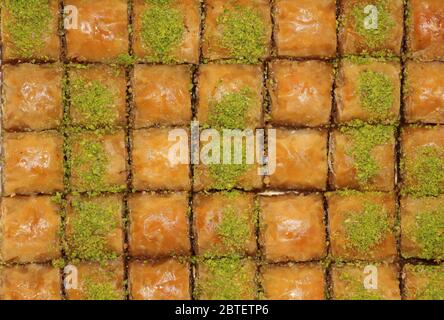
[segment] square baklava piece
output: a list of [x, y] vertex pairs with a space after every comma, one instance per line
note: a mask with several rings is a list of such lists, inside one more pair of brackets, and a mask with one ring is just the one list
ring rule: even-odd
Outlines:
[[103, 131], [91, 132], [86, 132], [72, 134], [69, 138], [68, 143], [70, 147], [69, 152], [68, 162], [70, 170], [70, 184], [74, 191], [83, 192], [93, 192], [120, 191], [126, 189], [126, 180], [127, 176], [126, 169], [126, 162], [127, 158], [126, 153], [125, 136], [123, 131], [107, 132]]
[[396, 204], [394, 195], [389, 193], [361, 193], [353, 191], [345, 191], [328, 195], [328, 209], [330, 233], [331, 247], [333, 258], [340, 260], [360, 260], [371, 261], [390, 260], [394, 259], [397, 253], [395, 235]]
[[217, 129], [240, 129], [261, 127], [262, 123], [262, 77], [263, 73], [259, 66], [216, 64], [209, 64], [201, 67], [198, 76], [198, 84], [197, 93], [198, 97], [197, 115], [197, 119], [202, 126], [208, 126]]
[[114, 260], [123, 253], [123, 200], [121, 195], [106, 195], [90, 197], [91, 196], [70, 196], [68, 199], [66, 218], [66, 222], [65, 251], [69, 261], [75, 264], [79, 261], [99, 262], [103, 264], [108, 261]]
[[165, 129], [153, 128], [151, 129], [136, 130], [132, 132], [133, 137], [132, 146], [133, 144], [132, 158], [133, 188], [139, 191], [155, 191], [159, 190], [182, 191], [189, 191], [191, 188], [190, 169], [189, 150], [189, 137], [188, 130], [182, 129], [171, 130]]
[[405, 283], [405, 298], [408, 300], [444, 300], [444, 266], [412, 265], [408, 264], [404, 267], [403, 276]]
[[128, 201], [129, 213], [129, 231], [128, 238], [130, 255], [134, 257], [163, 257], [175, 255], [190, 255], [188, 195], [185, 193], [161, 194], [147, 193], [139, 193], [131, 195]]
[[441, 261], [444, 260], [444, 195], [436, 197], [417, 198], [411, 197], [405, 197], [401, 199], [401, 253], [406, 258], [418, 258]]
[[347, 264], [343, 265], [334, 265], [332, 271], [332, 281], [333, 299], [338, 300], [400, 300], [401, 298], [398, 276], [399, 269], [397, 265], [387, 264]]
[[432, 127], [407, 127], [403, 129], [401, 136], [401, 164], [402, 186], [401, 194], [405, 195], [412, 195], [416, 197], [435, 196], [444, 193], [444, 127], [440, 126]]
[[400, 73], [401, 69], [398, 61], [386, 61], [364, 58], [355, 58], [356, 62], [352, 58], [341, 61], [339, 68], [339, 72], [335, 91], [337, 106], [336, 122], [341, 123], [346, 123], [355, 120], [359, 120], [367, 122], [394, 122], [398, 120], [400, 112], [400, 96], [401, 88]]
[[327, 155], [327, 144], [328, 136], [325, 130], [308, 129], [300, 130], [288, 130], [276, 129], [275, 156], [270, 151], [270, 138], [269, 141], [269, 157], [276, 157], [276, 169], [265, 179], [268, 186], [273, 189], [286, 190], [326, 190], [328, 172]]
[[93, 129], [100, 127], [123, 126], [126, 122], [126, 87], [125, 70], [121, 68], [98, 65], [90, 66], [76, 66], [69, 69], [69, 89], [70, 109], [69, 114], [72, 125]]
[[410, 16], [408, 22], [408, 30], [407, 45], [409, 53], [413, 58], [417, 58], [423, 60], [442, 60], [444, 57], [444, 30], [443, 26], [444, 16], [444, 3], [440, 0], [409, 0], [408, 3]]
[[61, 289], [61, 277], [59, 269], [46, 265], [29, 264], [25, 265], [19, 265], [0, 268], [0, 300], [62, 300]]
[[326, 286], [324, 270], [319, 264], [290, 264], [288, 265], [267, 265], [261, 268], [261, 274], [260, 276], [263, 289], [263, 298], [267, 300], [324, 300], [326, 297]]
[[123, 300], [125, 295], [124, 284], [124, 266], [122, 260], [117, 260], [115, 261], [110, 261], [105, 264], [87, 262], [83, 262], [65, 267], [64, 273], [65, 273], [64, 283], [67, 299], [72, 300]]
[[3, 198], [1, 203], [0, 230], [1, 235], [0, 244], [1, 249], [0, 254], [2, 260], [9, 263], [12, 262], [20, 263], [35, 262], [44, 262], [59, 258], [61, 254], [60, 238], [61, 218], [61, 208], [48, 196], [38, 196], [22, 197], [19, 196], [11, 198]]
[[321, 195], [299, 195], [287, 194], [289, 195], [269, 196], [261, 196], [260, 201], [260, 242], [264, 256], [267, 260], [272, 262], [299, 261], [309, 261], [322, 259], [326, 254], [326, 237], [324, 217], [323, 199]]
[[76, 8], [75, 13], [78, 20], [76, 24], [65, 29], [67, 50], [67, 58], [76, 61], [101, 62], [115, 62], [120, 57], [128, 54], [129, 44], [128, 9], [126, 0], [108, 0], [96, 1], [74, 0], [69, 0], [64, 2], [65, 7], [72, 6]]
[[331, 138], [330, 161], [332, 163], [330, 179], [332, 186], [336, 189], [351, 189], [381, 191], [390, 191], [394, 189], [395, 185], [395, 132], [394, 127], [381, 125], [369, 125], [364, 124], [354, 127], [343, 127], [333, 131]]
[[7, 60], [58, 60], [60, 49], [59, 30], [59, 1], [55, 0], [30, 0], [26, 1], [6, 0], [2, 3], [1, 22], [1, 31], [3, 59]]
[[271, 122], [276, 125], [291, 126], [304, 126], [315, 127], [329, 124], [332, 108], [332, 99], [333, 77], [333, 66], [327, 62], [315, 61], [295, 62], [297, 61], [277, 61], [270, 64], [270, 74], [269, 87], [271, 99]]
[[380, 54], [380, 53], [400, 56], [403, 35], [404, 7], [404, 0], [340, 0], [341, 12], [339, 34], [340, 51], [342, 55], [357, 54]]
[[188, 125], [192, 118], [191, 93], [192, 84], [191, 71], [190, 67], [184, 65], [170, 66], [158, 66], [136, 65], [133, 78], [134, 90], [134, 106], [133, 111], [134, 125], [136, 129], [155, 126], [157, 125], [166, 126]]
[[172, 0], [168, 1], [142, 0], [134, 0], [134, 52], [138, 58], [149, 62], [164, 63], [180, 62], [183, 63], [193, 63], [197, 64], [199, 61], [200, 23], [201, 18], [200, 3], [198, 0]]
[[337, 40], [336, 33], [336, 0], [277, 0], [275, 10], [275, 28], [274, 32], [276, 40], [277, 52], [279, 56], [304, 57], [314, 57], [327, 58], [334, 57], [336, 53]]
[[257, 218], [256, 215], [254, 194], [234, 192], [230, 192], [209, 194], [198, 194], [194, 197], [193, 204], [193, 212], [195, 237], [197, 240], [197, 251], [199, 255], [216, 255], [241, 254], [254, 255], [257, 249], [255, 231]]
[[413, 123], [440, 124], [444, 124], [444, 79], [442, 75], [444, 74], [444, 62], [420, 62], [408, 61], [406, 69], [406, 80], [404, 89], [405, 113], [406, 122]]
[[194, 297], [199, 300], [252, 300], [257, 299], [256, 270], [256, 266], [253, 260], [249, 259], [242, 259], [235, 255], [222, 258], [200, 258], [197, 265], [197, 275], [195, 287]]
[[128, 278], [130, 300], [191, 300], [190, 279], [190, 272], [189, 265], [184, 262], [180, 262], [174, 259], [170, 259], [162, 261], [132, 261], [129, 263]]
[[63, 139], [61, 135], [54, 131], [47, 131], [36, 133], [8, 133], [4, 135], [3, 146], [4, 154], [3, 171], [4, 195], [43, 193], [48, 194], [63, 191], [64, 187], [63, 149]]
[[62, 99], [62, 68], [58, 65], [47, 65], [20, 64], [16, 65], [6, 65], [3, 69], [3, 119], [4, 129], [10, 131], [37, 131], [58, 128], [62, 121], [63, 112]]
[[271, 22], [270, 4], [268, 0], [239, 0], [235, 1], [215, 0], [205, 0], [206, 12], [202, 48], [204, 59], [212, 61], [222, 59], [230, 59], [245, 63], [256, 63], [270, 55], [271, 47], [272, 21]]

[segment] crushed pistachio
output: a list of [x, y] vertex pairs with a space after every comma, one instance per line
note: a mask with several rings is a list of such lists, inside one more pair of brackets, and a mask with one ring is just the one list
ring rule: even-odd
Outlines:
[[438, 146], [428, 145], [417, 148], [415, 156], [411, 159], [405, 160], [402, 162], [402, 166], [405, 177], [405, 183], [401, 194], [409, 194], [417, 197], [436, 196], [444, 192], [444, 150]]
[[377, 24], [377, 28], [373, 29], [366, 26], [365, 22], [369, 14], [364, 11], [367, 6], [367, 3], [358, 4], [353, 8], [351, 16], [352, 16], [354, 28], [357, 33], [364, 38], [369, 48], [374, 49], [384, 44], [384, 43], [391, 35], [391, 31], [396, 25], [396, 24], [390, 13], [389, 2], [388, 0], [376, 0], [373, 4], [377, 9], [377, 15], [378, 19]]
[[137, 58], [127, 53], [126, 54], [122, 54], [117, 57], [117, 64], [125, 66], [129, 66], [133, 65], [137, 62]]
[[157, 0], [155, 1], [150, 1], [151, 5], [142, 13], [141, 20], [142, 25], [141, 36], [142, 46], [152, 52], [151, 56], [147, 58], [150, 61], [167, 63], [175, 59], [171, 57], [171, 53], [174, 48], [179, 45], [183, 38], [185, 31], [184, 17], [180, 11], [169, 6], [169, 1], [163, 0]]
[[203, 297], [209, 300], [240, 300], [245, 299], [246, 296], [250, 296], [254, 294], [255, 290], [248, 268], [244, 263], [247, 260], [243, 260], [239, 257], [234, 255], [233, 256], [222, 258], [205, 258], [200, 263], [203, 268], [205, 268], [206, 274], [205, 278], [199, 277], [195, 293], [196, 297]]
[[66, 263], [64, 259], [63, 258], [59, 258], [57, 259], [53, 259], [51, 262], [51, 263], [54, 268], [61, 269], [65, 267], [66, 265]]
[[379, 120], [384, 120], [389, 116], [394, 100], [394, 94], [393, 96], [394, 88], [392, 82], [388, 76], [381, 72], [378, 72], [367, 70], [359, 74], [359, 89], [361, 104], [364, 109], [369, 112]]
[[414, 266], [414, 272], [419, 273], [418, 276], [427, 278], [426, 284], [417, 288], [416, 299], [421, 300], [444, 300], [444, 266], [424, 266]]
[[394, 134], [394, 130], [391, 126], [360, 124], [357, 127], [341, 128], [341, 132], [350, 137], [352, 141], [352, 146], [346, 151], [349, 156], [353, 158], [355, 167], [357, 171], [357, 178], [359, 183], [364, 187], [366, 187], [372, 178], [373, 178], [379, 173], [380, 167], [378, 163], [371, 153], [375, 147], [388, 143]]
[[72, 209], [74, 214], [70, 223], [72, 230], [67, 234], [65, 247], [67, 255], [72, 262], [81, 261], [91, 261], [103, 263], [110, 260], [114, 260], [117, 256], [116, 253], [110, 251], [107, 247], [107, 237], [111, 231], [117, 227], [116, 217], [115, 213], [119, 210], [119, 206], [108, 199], [83, 199], [77, 198], [72, 200]]
[[117, 291], [113, 283], [111, 282], [95, 282], [89, 279], [85, 280], [85, 294], [87, 300], [117, 300], [121, 299], [120, 295]]
[[99, 80], [91, 81], [81, 78], [75, 78], [70, 83], [71, 108], [79, 113], [81, 117], [79, 123], [85, 126], [89, 129], [94, 129], [100, 126], [108, 126], [112, 125], [118, 116], [117, 105], [115, 99], [115, 95], [112, 90], [104, 85]]
[[237, 6], [232, 9], [225, 9], [223, 13], [218, 17], [217, 21], [220, 26], [222, 31], [221, 44], [223, 47], [229, 50], [234, 59], [248, 63], [256, 63], [263, 57], [266, 52], [266, 29], [265, 24], [261, 16], [255, 9], [246, 7]]
[[208, 122], [208, 125], [218, 130], [225, 129], [244, 129], [247, 125], [247, 114], [253, 103], [254, 92], [251, 88], [246, 87], [241, 89], [239, 92], [225, 93], [218, 101], [210, 102], [210, 110]]
[[382, 296], [377, 290], [371, 289], [366, 289], [363, 284], [364, 283], [360, 279], [356, 279], [351, 273], [343, 272], [339, 276], [342, 281], [347, 283], [346, 293], [345, 294], [344, 299], [349, 300], [385, 300]]
[[387, 214], [383, 207], [377, 204], [367, 201], [366, 201], [362, 212], [350, 212], [346, 214], [344, 225], [346, 237], [351, 248], [358, 250], [360, 252], [366, 252], [370, 249], [384, 240], [387, 233], [390, 229], [390, 227]]
[[51, 23], [51, 17], [50, 2], [47, 0], [7, 0], [2, 3], [2, 9], [6, 9], [8, 13], [5, 17], [5, 27], [7, 32], [10, 36], [13, 45], [13, 49], [17, 55], [23, 56], [25, 58], [31, 58], [35, 53], [44, 48], [45, 44], [45, 39], [52, 30]]
[[421, 257], [427, 259], [444, 260], [444, 208], [442, 207], [436, 210], [423, 212], [419, 213], [416, 218], [415, 230], [412, 232], [416, 241], [421, 247]]

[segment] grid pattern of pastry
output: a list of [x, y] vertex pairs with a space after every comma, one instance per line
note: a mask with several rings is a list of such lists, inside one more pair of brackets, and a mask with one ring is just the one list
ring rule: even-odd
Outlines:
[[[438, 0], [197, 0], [3, 0], [1, 10], [2, 70], [2, 195], [0, 223], [0, 299], [444, 299], [444, 235], [444, 1]], [[167, 157], [174, 144], [168, 137], [174, 128], [190, 134], [190, 121], [197, 120], [203, 129], [276, 129], [276, 171], [268, 177], [257, 175], [256, 165], [172, 164]]]

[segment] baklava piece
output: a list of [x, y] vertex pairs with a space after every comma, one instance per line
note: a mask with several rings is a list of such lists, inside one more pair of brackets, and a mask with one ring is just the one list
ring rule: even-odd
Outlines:
[[187, 300], [191, 299], [190, 284], [190, 274], [189, 265], [170, 258], [169, 260], [156, 262], [140, 261], [132, 261], [129, 265], [129, 289], [130, 299], [135, 300]]
[[354, 54], [377, 54], [381, 53], [395, 55], [400, 55], [403, 35], [404, 5], [403, 0], [341, 0], [341, 7], [340, 29], [339, 34], [340, 51], [342, 55]]
[[168, 0], [164, 1], [150, 0], [134, 0], [134, 51], [137, 57], [149, 62], [166, 63], [178, 62], [185, 63], [199, 63], [200, 22], [201, 18], [200, 7], [200, 2], [197, 0]]
[[319, 265], [313, 264], [291, 264], [289, 265], [269, 265], [261, 268], [261, 283], [264, 291], [263, 294], [265, 300], [323, 300], [326, 298], [325, 294], [326, 290], [325, 277], [323, 268]]
[[123, 203], [122, 196], [118, 195], [111, 195], [107, 196], [97, 196], [93, 197], [85, 196], [80, 196], [70, 197], [67, 207], [66, 224], [66, 233], [65, 250], [69, 261], [75, 264], [79, 261], [99, 262], [103, 264], [111, 260], [114, 260], [123, 253], [123, 223], [122, 219], [123, 209]]
[[275, 34], [277, 50], [279, 56], [305, 57], [318, 57], [325, 58], [334, 57], [336, 53], [337, 40], [336, 33], [336, 0], [276, 0], [275, 24]]
[[60, 241], [60, 235], [61, 219], [60, 206], [55, 203], [49, 196], [41, 196], [21, 197], [17, 196], [12, 198], [3, 198], [1, 204], [0, 227], [1, 238], [0, 239], [1, 251], [0, 255], [3, 261], [8, 262], [24, 263], [31, 262], [44, 262], [59, 258], [61, 254]]
[[127, 4], [127, 0], [106, 0], [98, 1], [76, 0], [68, 0], [64, 2], [65, 7], [72, 6], [76, 8], [75, 15], [78, 19], [77, 23], [67, 28], [65, 27], [67, 50], [67, 58], [77, 61], [102, 62], [110, 62], [117, 61], [120, 57], [128, 54], [129, 42]]
[[344, 265], [337, 265], [332, 268], [333, 295], [333, 299], [338, 300], [401, 300], [398, 277], [399, 271], [397, 265], [387, 264], [348, 264]]
[[117, 131], [113, 133], [98, 132], [90, 132], [78, 133], [71, 135], [69, 140], [70, 152], [68, 162], [70, 170], [70, 184], [74, 191], [83, 192], [103, 192], [108, 191], [113, 192], [120, 191], [126, 188], [126, 180], [127, 176], [126, 169], [126, 158], [125, 137], [123, 131]]
[[404, 195], [412, 195], [416, 197], [435, 196], [444, 193], [444, 127], [438, 126], [434, 127], [408, 127], [403, 129], [401, 137], [402, 147], [401, 154], [402, 188], [401, 193]]
[[45, 65], [20, 64], [16, 65], [6, 65], [3, 69], [3, 76], [4, 80], [3, 91], [3, 119], [4, 129], [10, 131], [37, 131], [57, 128], [61, 124], [63, 112], [62, 101], [62, 70], [60, 66], [56, 65]]
[[336, 121], [339, 123], [346, 123], [355, 120], [361, 120], [367, 122], [394, 122], [398, 120], [400, 112], [400, 94], [401, 90], [400, 71], [401, 70], [399, 62], [380, 61], [366, 58], [355, 58], [356, 62], [352, 58], [341, 61], [335, 92], [337, 104], [337, 110]]
[[255, 281], [256, 275], [256, 267], [253, 261], [249, 259], [241, 259], [235, 256], [216, 259], [218, 258], [203, 258], [198, 263], [196, 285], [194, 295], [196, 299], [201, 300], [251, 300], [256, 299], [257, 286]]
[[115, 260], [102, 265], [97, 263], [82, 262], [75, 265], [68, 265], [65, 269], [65, 273], [64, 284], [67, 297], [70, 300], [120, 300], [124, 299], [124, 266], [122, 260]]
[[61, 300], [61, 278], [59, 269], [45, 265], [30, 264], [26, 265], [20, 265], [8, 267], [3, 267], [0, 271], [0, 300]]
[[259, 66], [216, 64], [211, 64], [200, 67], [198, 81], [198, 111], [197, 118], [202, 126], [208, 126], [217, 129], [240, 129], [261, 127], [262, 123], [262, 71]]
[[340, 260], [363, 260], [368, 261], [391, 260], [396, 256], [395, 224], [396, 208], [395, 198], [393, 194], [385, 193], [360, 193], [352, 191], [333, 193], [328, 196], [328, 211], [330, 226], [331, 250], [334, 258]]
[[444, 266], [436, 266], [414, 265], [405, 265], [403, 272], [403, 277], [405, 280], [405, 298], [408, 300], [444, 300]]
[[197, 251], [199, 255], [213, 255], [244, 254], [253, 255], [257, 251], [255, 229], [257, 220], [254, 195], [249, 193], [232, 192], [210, 194], [199, 194], [194, 197], [193, 205], [195, 237], [197, 241]]
[[88, 67], [78, 66], [74, 67], [69, 70], [70, 119], [72, 125], [93, 129], [100, 127], [123, 126], [126, 122], [126, 85], [125, 72], [123, 68], [111, 67], [97, 65]]
[[59, 57], [60, 44], [58, 31], [59, 25], [59, 1], [55, 0], [29, 0], [25, 1], [7, 0], [2, 3], [1, 22], [1, 31], [3, 58], [6, 60], [31, 60], [35, 59], [42, 60], [57, 60]]
[[356, 127], [343, 127], [337, 130], [333, 131], [331, 140], [330, 159], [332, 166], [330, 179], [331, 183], [335, 189], [351, 189], [381, 191], [390, 191], [394, 189], [395, 183], [395, 129], [391, 126], [362, 124]]
[[160, 190], [183, 191], [187, 191], [191, 189], [189, 150], [188, 130], [182, 129], [178, 129], [176, 136], [176, 130], [172, 130], [153, 128], [133, 131], [133, 151], [132, 155], [133, 185], [134, 189], [141, 191], [155, 191]]
[[136, 129], [158, 125], [169, 126], [186, 125], [192, 120], [191, 93], [192, 83], [190, 67], [182, 65], [176, 66], [157, 66], [135, 65], [133, 84], [134, 82], [134, 124]]
[[61, 135], [54, 131], [48, 131], [37, 133], [5, 133], [3, 142], [4, 154], [3, 170], [4, 174], [4, 189], [5, 195], [43, 193], [48, 194], [63, 191], [64, 187], [63, 182], [64, 173], [63, 164], [63, 140]]
[[275, 189], [308, 190], [325, 190], [327, 182], [328, 171], [327, 166], [327, 132], [323, 130], [308, 129], [302, 130], [284, 130], [278, 129], [276, 132], [276, 170], [270, 176], [266, 178], [268, 186]]
[[188, 195], [186, 193], [168, 194], [142, 194], [137, 194], [131, 195], [128, 202], [129, 210], [129, 233], [128, 238], [130, 255], [134, 257], [162, 257], [176, 255], [190, 255]]
[[303, 126], [315, 127], [329, 124], [332, 107], [333, 67], [330, 63], [316, 61], [296, 62], [292, 61], [279, 61], [270, 63], [270, 77], [269, 86], [271, 98], [271, 120], [274, 125]]
[[402, 255], [406, 258], [420, 258], [432, 260], [444, 260], [444, 194], [438, 197], [422, 198], [405, 197], [401, 201], [401, 249]]
[[444, 76], [444, 62], [434, 62], [424, 63], [409, 61], [406, 68], [405, 101], [405, 117], [407, 122], [412, 123], [444, 124]]
[[230, 59], [245, 63], [256, 63], [270, 55], [271, 45], [272, 24], [270, 10], [270, 5], [268, 0], [237, 0], [233, 1], [217, 0], [205, 0], [206, 10], [204, 37], [202, 47], [204, 59], [212, 61], [220, 59]]
[[418, 58], [424, 60], [442, 60], [444, 56], [444, 4], [441, 0], [409, 0], [408, 4], [409, 6], [410, 16], [408, 21], [409, 25], [407, 46], [410, 54], [413, 58]]
[[309, 261], [322, 259], [326, 254], [326, 237], [324, 219], [323, 199], [321, 195], [281, 195], [277, 196], [264, 196], [260, 198], [260, 241], [265, 258], [271, 262], [300, 261]]

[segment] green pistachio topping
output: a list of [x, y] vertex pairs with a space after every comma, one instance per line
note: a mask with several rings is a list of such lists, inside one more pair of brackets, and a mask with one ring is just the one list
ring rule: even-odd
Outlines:
[[237, 92], [227, 93], [222, 96], [219, 101], [210, 102], [210, 110], [208, 122], [208, 125], [218, 130], [225, 129], [245, 129], [247, 125], [247, 114], [253, 103], [254, 94], [252, 89], [248, 88], [244, 88]]
[[142, 13], [141, 21], [142, 25], [141, 36], [142, 46], [152, 52], [148, 60], [155, 62], [170, 62], [175, 59], [171, 55], [172, 50], [179, 45], [183, 38], [185, 31], [184, 18], [180, 11], [169, 6], [170, 1], [162, 0], [150, 0], [149, 3], [151, 3], [150, 7]]
[[404, 194], [409, 194], [417, 197], [436, 196], [444, 192], [444, 149], [437, 146], [429, 145], [417, 148], [415, 156], [411, 159], [401, 162], [405, 177], [405, 183], [402, 192]]
[[114, 260], [117, 256], [116, 253], [110, 251], [107, 247], [107, 237], [118, 225], [115, 211], [119, 211], [119, 206], [108, 199], [90, 199], [86, 200], [82, 199], [74, 199], [72, 202], [72, 209], [74, 214], [70, 223], [72, 228], [71, 232], [67, 236], [66, 249], [68, 258], [73, 262], [80, 261], [91, 261], [103, 263], [110, 260]]
[[202, 260], [201, 264], [205, 269], [206, 273], [204, 278], [201, 277], [198, 281], [195, 293], [197, 297], [202, 297], [209, 300], [240, 300], [246, 297], [254, 294], [254, 287], [249, 270], [244, 262], [247, 261], [235, 256], [230, 257], [220, 258], [207, 258]]
[[108, 126], [112, 125], [118, 116], [116, 98], [112, 90], [98, 81], [87, 81], [86, 79], [76, 78], [70, 82], [71, 107], [78, 112], [81, 117], [79, 123], [85, 126], [89, 129], [94, 129], [100, 126]]
[[51, 31], [51, 15], [50, 4], [48, 0], [5, 0], [2, 5], [2, 9], [6, 9], [9, 14], [5, 16], [5, 25], [7, 33], [10, 35], [15, 53], [26, 58], [30, 58], [39, 50], [43, 49], [45, 45], [45, 39]]
[[346, 214], [346, 218], [344, 222], [345, 232], [350, 247], [364, 253], [385, 239], [387, 233], [390, 229], [390, 227], [387, 214], [383, 207], [377, 204], [368, 201], [364, 203], [364, 208], [362, 212], [350, 212]]
[[444, 300], [444, 266], [424, 266], [414, 266], [414, 272], [419, 273], [418, 277], [426, 277], [427, 279], [426, 284], [417, 288], [416, 299], [421, 300]]
[[421, 257], [427, 259], [444, 260], [444, 206], [436, 210], [419, 213], [416, 217], [415, 229], [413, 233], [414, 238], [421, 247]]
[[266, 52], [266, 29], [264, 21], [258, 12], [252, 8], [236, 6], [234, 9], [225, 9], [223, 13], [218, 17], [218, 22], [222, 30], [221, 45], [225, 48], [229, 50], [234, 59], [248, 63], [256, 63], [263, 57]]
[[357, 279], [350, 273], [344, 272], [339, 275], [341, 280], [347, 283], [347, 291], [344, 296], [344, 299], [351, 300], [385, 300], [377, 290], [367, 289], [365, 288], [362, 279]]
[[250, 226], [251, 224], [251, 219], [250, 215], [248, 211], [241, 211], [237, 210], [235, 206], [229, 205], [222, 211], [222, 219], [220, 223], [217, 227], [217, 232], [219, 236], [220, 236], [225, 247], [235, 252], [240, 252], [244, 250], [246, 245], [251, 238], [252, 234]]
[[369, 70], [366, 70], [359, 75], [359, 93], [362, 107], [378, 119], [383, 120], [389, 116], [394, 100], [394, 87], [389, 77], [383, 73]]
[[346, 151], [348, 155], [352, 157], [354, 161], [354, 165], [357, 171], [357, 178], [360, 184], [365, 187], [370, 181], [373, 178], [377, 175], [381, 168], [376, 159], [373, 157], [372, 152], [375, 147], [388, 143], [394, 134], [394, 129], [390, 126], [361, 124], [357, 127], [347, 128], [342, 128], [341, 132], [351, 137], [352, 142], [352, 146]]
[[[389, 2], [388, 0], [377, 0], [375, 1], [369, 1], [368, 3], [358, 4], [352, 9], [352, 17], [355, 31], [364, 38], [369, 48], [374, 49], [384, 44], [385, 41], [390, 37], [392, 29], [396, 26], [395, 22], [390, 13]], [[376, 28], [373, 28], [366, 23], [369, 18], [370, 13], [365, 10], [369, 5], [374, 5], [377, 10], [377, 21]]]
[[111, 282], [95, 282], [88, 279], [85, 282], [85, 293], [87, 300], [117, 300], [121, 299], [120, 294], [116, 290], [115, 285]]

